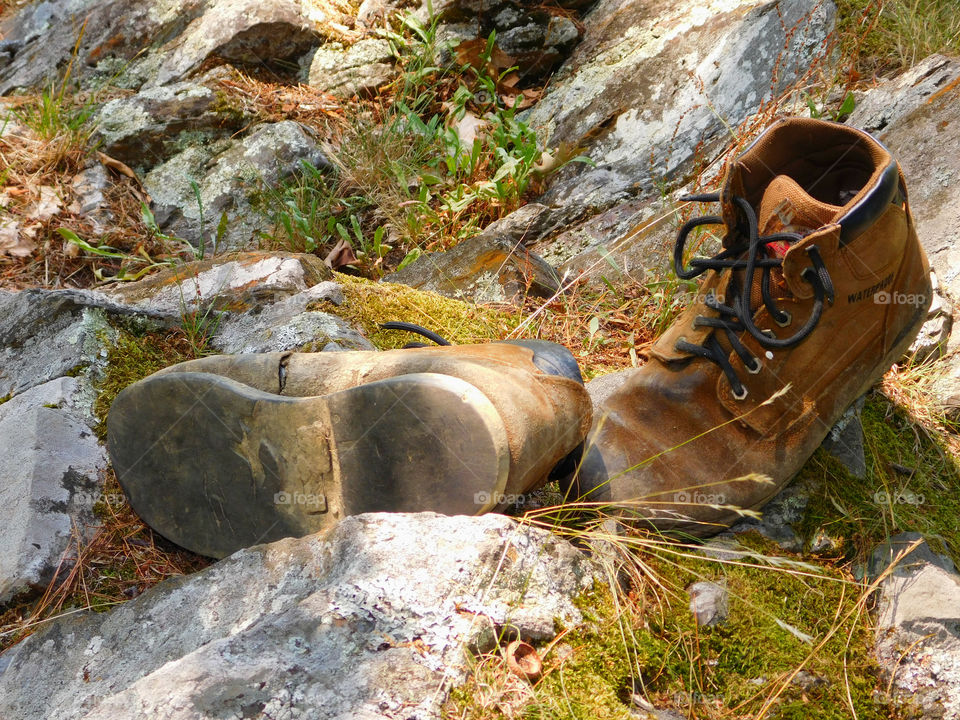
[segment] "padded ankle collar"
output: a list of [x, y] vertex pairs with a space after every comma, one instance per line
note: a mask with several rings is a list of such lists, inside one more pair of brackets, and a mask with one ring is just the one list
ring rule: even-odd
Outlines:
[[839, 245], [842, 247], [853, 240], [872, 226], [886, 210], [889, 205], [897, 199], [899, 187], [899, 173], [896, 163], [891, 161], [883, 171], [877, 183], [869, 192], [837, 221], [841, 228]]

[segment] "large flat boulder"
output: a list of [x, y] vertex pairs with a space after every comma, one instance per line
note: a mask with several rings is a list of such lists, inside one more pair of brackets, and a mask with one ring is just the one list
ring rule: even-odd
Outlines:
[[582, 620], [573, 600], [594, 583], [594, 565], [582, 553], [547, 531], [525, 526], [503, 516], [451, 517], [427, 513], [363, 515], [347, 518], [328, 533], [246, 549], [195, 575], [167, 581], [110, 612], [60, 619], [0, 657], [0, 717], [47, 720], [53, 707], [59, 720], [161, 717], [171, 720], [254, 717], [311, 718], [436, 718], [450, 688], [466, 678], [469, 647], [490, 647], [500, 633], [541, 640], [553, 637], [559, 624], [573, 626]]

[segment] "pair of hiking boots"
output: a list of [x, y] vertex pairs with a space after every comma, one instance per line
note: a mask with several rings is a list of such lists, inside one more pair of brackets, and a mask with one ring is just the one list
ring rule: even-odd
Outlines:
[[[287, 353], [210, 357], [173, 366], [130, 387], [117, 396], [109, 417], [108, 445], [117, 475], [135, 510], [160, 534], [200, 554], [221, 557], [243, 546], [321, 530], [347, 514], [382, 510], [475, 514], [498, 509], [553, 476], [563, 476], [569, 498], [609, 506], [663, 528], [708, 535], [768, 501], [798, 470], [846, 408], [906, 351], [920, 329], [931, 299], [928, 265], [914, 230], [901, 171], [885, 148], [864, 132], [819, 120], [791, 119], [775, 124], [730, 165], [720, 193], [692, 196], [690, 201], [719, 204], [721, 214], [692, 219], [679, 230], [674, 255], [675, 273], [683, 279], [705, 276], [689, 308], [645, 354], [646, 361], [593, 411], [572, 355], [557, 345], [536, 340], [370, 353]], [[715, 256], [688, 259], [690, 241], [706, 242], [700, 227], [712, 227], [722, 246]]]

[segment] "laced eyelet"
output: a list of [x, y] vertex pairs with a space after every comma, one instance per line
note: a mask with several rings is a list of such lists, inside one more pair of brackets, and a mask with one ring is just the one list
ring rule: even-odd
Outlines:
[[737, 401], [741, 401], [745, 399], [748, 395], [748, 391], [745, 386], [741, 385], [741, 392], [739, 395], [735, 390], [731, 390], [732, 397]]
[[674, 349], [679, 352], [680, 352], [684, 351], [678, 346], [682, 343], [687, 343], [687, 340], [685, 336], [680, 336], [675, 343]]
[[781, 322], [781, 321], [774, 317], [774, 321], [779, 327], [784, 328], [788, 326], [792, 323], [793, 319], [791, 313], [785, 310], [780, 310], [784, 317], [785, 315], [785, 320]]
[[752, 364], [745, 364], [745, 367], [748, 373], [756, 375], [759, 374], [762, 369], [762, 364], [758, 357], [754, 357]]
[[771, 339], [777, 339], [777, 337], [773, 331], [769, 329], [762, 329], [761, 332], [762, 334]]

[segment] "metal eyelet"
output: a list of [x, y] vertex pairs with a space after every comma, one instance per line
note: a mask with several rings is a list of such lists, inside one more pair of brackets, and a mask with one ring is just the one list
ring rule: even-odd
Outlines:
[[739, 401], [745, 400], [748, 395], [748, 391], [745, 386], [741, 385], [742, 394], [738, 394], [735, 390], [731, 390], [732, 397], [736, 400]]
[[684, 352], [678, 347], [682, 343], [686, 343], [687, 341], [686, 337], [684, 336], [680, 336], [675, 343], [674, 349], [680, 352]]
[[762, 365], [758, 357], [754, 357], [752, 364], [745, 364], [745, 367], [748, 373], [756, 375], [759, 374], [762, 368]]
[[779, 327], [784, 328], [788, 326], [792, 323], [793, 319], [791, 313], [785, 310], [781, 310], [782, 314], [785, 316], [785, 320], [782, 322], [778, 320], [774, 316], [774, 321]]
[[763, 329], [762, 328], [761, 333], [767, 337], [776, 341], [777, 337], [773, 331], [769, 329]]

